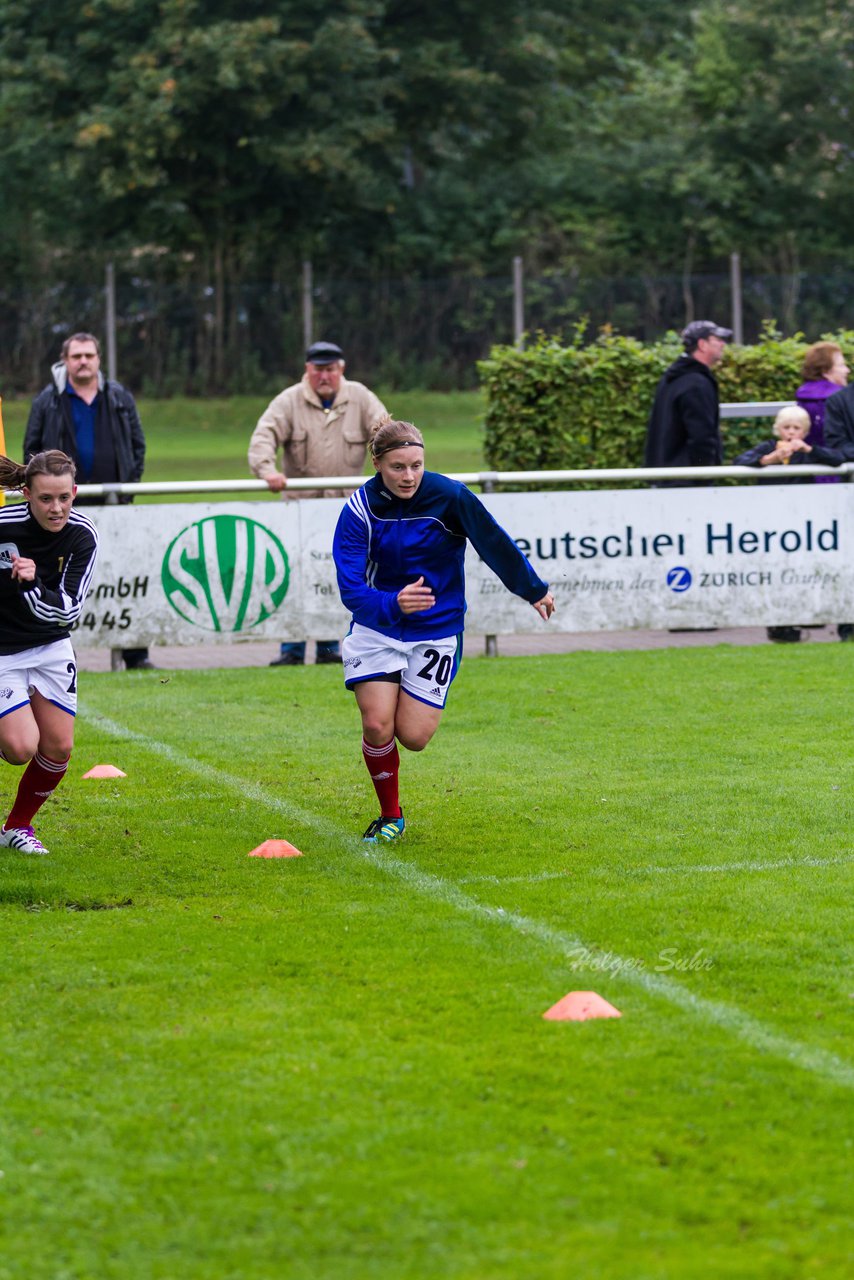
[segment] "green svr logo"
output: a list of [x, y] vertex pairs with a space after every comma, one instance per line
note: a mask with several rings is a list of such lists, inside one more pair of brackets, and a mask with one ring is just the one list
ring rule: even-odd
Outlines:
[[171, 543], [164, 557], [161, 574], [163, 589], [172, 608], [190, 624], [215, 632], [236, 632], [248, 630], [264, 621], [279, 608], [287, 593], [290, 575], [289, 559], [283, 545], [269, 529], [255, 521], [231, 515], [219, 515], [206, 518], [185, 528]]

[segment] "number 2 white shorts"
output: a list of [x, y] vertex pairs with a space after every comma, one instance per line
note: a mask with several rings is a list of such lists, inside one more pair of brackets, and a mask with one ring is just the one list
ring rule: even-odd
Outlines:
[[35, 689], [46, 699], [73, 716], [77, 707], [77, 664], [71, 640], [67, 638], [12, 654], [0, 655], [0, 718], [29, 703], [29, 693]]
[[399, 675], [402, 689], [415, 699], [440, 709], [444, 707], [450, 685], [457, 673], [462, 655], [462, 634], [441, 639], [410, 642], [395, 640], [355, 622], [351, 631], [343, 640], [342, 651], [345, 686], [350, 689], [361, 682]]

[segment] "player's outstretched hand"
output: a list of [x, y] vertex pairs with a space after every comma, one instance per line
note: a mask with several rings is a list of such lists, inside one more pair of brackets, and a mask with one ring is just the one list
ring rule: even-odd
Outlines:
[[539, 601], [533, 604], [533, 608], [539, 613], [543, 620], [547, 621], [555, 610], [555, 606], [554, 599], [550, 591]]
[[12, 578], [24, 582], [34, 582], [36, 575], [36, 565], [33, 560], [20, 556], [12, 555], [11, 559], [12, 563], [12, 568], [11, 572]]
[[423, 574], [416, 582], [409, 584], [400, 591], [397, 596], [398, 604], [403, 615], [429, 610], [435, 603], [435, 597], [430, 587], [424, 584]]

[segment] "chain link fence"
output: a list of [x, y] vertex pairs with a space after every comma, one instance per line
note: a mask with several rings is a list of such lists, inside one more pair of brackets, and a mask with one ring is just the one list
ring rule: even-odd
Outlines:
[[[290, 383], [301, 373], [305, 340], [303, 280], [213, 283], [185, 278], [115, 262], [117, 376], [139, 395], [268, 393]], [[476, 363], [494, 344], [514, 342], [514, 289], [509, 263], [506, 277], [456, 276], [438, 279], [324, 277], [315, 272], [310, 295], [312, 337], [334, 340], [345, 349], [351, 375], [376, 385], [451, 390], [476, 386]], [[580, 273], [525, 277], [522, 311], [525, 331], [569, 340], [581, 322], [590, 338], [605, 325], [648, 342], [694, 318], [710, 317], [728, 324], [733, 311], [729, 272], [679, 276], [588, 277]], [[84, 282], [60, 281], [18, 289], [0, 287], [0, 395], [31, 394], [44, 384], [65, 336], [80, 329], [106, 335], [104, 278]], [[809, 340], [849, 324], [854, 273], [784, 276], [743, 275], [744, 341], [755, 340], [765, 320], [774, 320], [785, 335], [801, 330]]]

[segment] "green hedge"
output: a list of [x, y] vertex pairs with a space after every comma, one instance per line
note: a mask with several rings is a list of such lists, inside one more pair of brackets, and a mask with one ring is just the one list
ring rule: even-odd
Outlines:
[[[542, 335], [524, 351], [508, 346], [496, 346], [478, 368], [487, 396], [485, 455], [489, 466], [497, 470], [573, 469], [637, 467], [642, 465], [647, 420], [659, 377], [684, 349], [674, 332], [656, 344], [645, 345], [635, 339], [606, 332], [584, 345], [584, 326], [579, 326], [569, 347]], [[791, 400], [801, 381], [802, 358], [809, 344], [801, 335], [783, 339], [769, 322], [756, 345], [730, 347], [716, 372], [722, 402]], [[770, 419], [725, 419], [720, 423], [727, 463], [748, 447], [770, 436]], [[854, 330], [821, 337], [840, 344], [849, 363], [854, 363]]]

